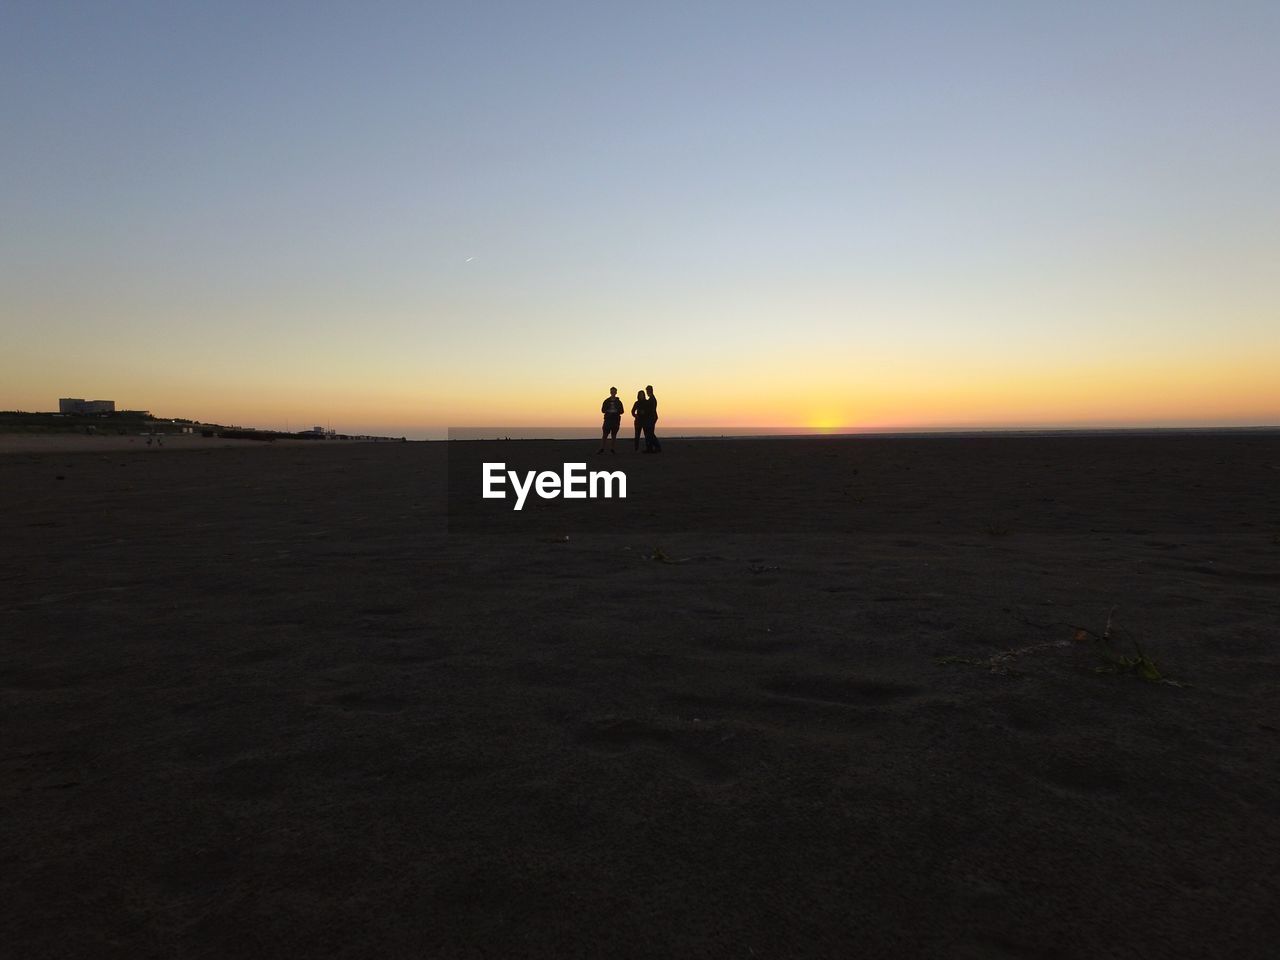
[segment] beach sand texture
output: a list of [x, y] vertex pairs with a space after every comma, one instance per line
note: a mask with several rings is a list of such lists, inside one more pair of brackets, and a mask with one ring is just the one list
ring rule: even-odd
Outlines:
[[[569, 538], [445, 535], [445, 443], [17, 451], [0, 456], [2, 575], [0, 925], [12, 957], [274, 956], [591, 957], [1266, 957], [1280, 940], [1280, 709], [1280, 440], [1273, 436], [669, 441], [663, 456], [614, 458], [664, 509], [660, 539], [642, 524]], [[681, 512], [711, 476], [764, 490], [770, 523], [731, 532]], [[1111, 610], [1174, 686], [1106, 672], [1096, 642], [1075, 639], [1077, 626], [1100, 633]]]

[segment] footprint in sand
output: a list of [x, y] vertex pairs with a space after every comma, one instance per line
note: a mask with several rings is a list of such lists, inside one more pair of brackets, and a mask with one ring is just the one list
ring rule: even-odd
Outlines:
[[328, 703], [348, 711], [357, 712], [390, 714], [400, 712], [410, 706], [409, 702], [400, 698], [363, 691], [354, 691], [326, 699]]
[[695, 640], [700, 646], [715, 652], [778, 654], [800, 646], [797, 640], [767, 632], [761, 633], [757, 630], [745, 631], [701, 636]]
[[593, 750], [616, 754], [647, 747], [657, 747], [682, 776], [711, 785], [723, 784], [736, 779], [736, 771], [730, 762], [715, 753], [714, 732], [710, 727], [706, 732], [691, 730], [668, 729], [632, 718], [609, 718], [585, 722], [578, 731], [577, 738], [580, 743]]
[[873, 678], [856, 677], [799, 676], [774, 679], [764, 684], [763, 688], [773, 695], [793, 699], [848, 706], [881, 706], [900, 700], [915, 697], [924, 691], [918, 686]]

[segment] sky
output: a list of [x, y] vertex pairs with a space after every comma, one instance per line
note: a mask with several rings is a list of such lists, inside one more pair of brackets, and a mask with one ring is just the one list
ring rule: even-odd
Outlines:
[[593, 424], [610, 385], [625, 398], [653, 383], [667, 424], [865, 429], [1280, 424], [1280, 4], [1265, 2], [712, 2], [191, 3], [0, 1], [0, 409], [55, 410], [58, 397], [108, 398], [162, 415], [267, 427], [330, 425], [341, 431], [439, 437], [451, 425]]

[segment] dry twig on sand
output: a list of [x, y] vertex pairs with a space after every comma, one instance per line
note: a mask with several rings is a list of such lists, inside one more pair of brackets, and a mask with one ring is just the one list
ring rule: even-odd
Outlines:
[[1004, 651], [986, 658], [969, 658], [954, 656], [938, 658], [936, 662], [940, 664], [949, 664], [958, 663], [988, 667], [991, 672], [1015, 677], [1021, 673], [1013, 665], [1014, 661], [1028, 654], [1052, 648], [1069, 646], [1069, 642], [1064, 640], [1042, 642]]
[[655, 546], [650, 553], [641, 555], [641, 559], [674, 565], [683, 564], [695, 561], [708, 560], [725, 560], [729, 558], [719, 555], [711, 555], [705, 554], [674, 558], [668, 555], [659, 547]]
[[[958, 663], [988, 667], [991, 672], [1011, 676], [1019, 673], [1012, 665], [1015, 660], [1030, 653], [1056, 648], [1068, 647], [1073, 642], [1094, 642], [1106, 663], [1095, 668], [1095, 673], [1131, 674], [1149, 682], [1181, 687], [1189, 685], [1163, 676], [1152, 659], [1148, 656], [1136, 638], [1114, 624], [1114, 606], [1109, 613], [1102, 634], [1097, 634], [1085, 628], [1070, 624], [1063, 624], [1074, 630], [1072, 640], [1047, 641], [1009, 650], [986, 658], [971, 658], [951, 656], [936, 659], [938, 664], [953, 664]], [[1114, 630], [1120, 630], [1133, 645], [1135, 653], [1131, 656], [1119, 653], [1111, 643]]]

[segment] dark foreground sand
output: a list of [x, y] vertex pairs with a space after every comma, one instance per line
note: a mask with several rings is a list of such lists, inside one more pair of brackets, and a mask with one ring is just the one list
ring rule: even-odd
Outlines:
[[[9, 957], [1105, 957], [1269, 957], [1280, 938], [1280, 709], [1280, 439], [1259, 437], [670, 442], [663, 457], [620, 459], [635, 483], [664, 492], [664, 529], [575, 534], [566, 544], [529, 536], [445, 536], [444, 444], [23, 453], [1, 456], [0, 703], [0, 926]], [[679, 511], [708, 475], [768, 483], [770, 528], [727, 533]], [[1178, 687], [1094, 672], [1101, 659], [1072, 625], [1101, 630], [1111, 607]]]

